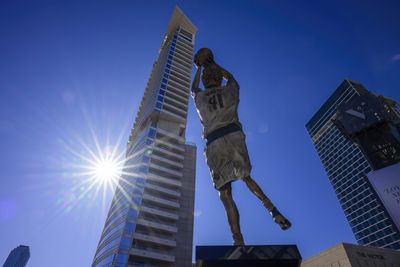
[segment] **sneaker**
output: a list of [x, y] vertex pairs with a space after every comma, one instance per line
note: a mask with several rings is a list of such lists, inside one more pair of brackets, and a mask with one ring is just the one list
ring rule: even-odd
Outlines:
[[270, 210], [270, 213], [272, 217], [275, 222], [276, 223], [280, 226], [282, 230], [286, 230], [290, 228], [291, 226], [291, 225], [290, 221], [283, 216], [275, 206], [271, 212]]

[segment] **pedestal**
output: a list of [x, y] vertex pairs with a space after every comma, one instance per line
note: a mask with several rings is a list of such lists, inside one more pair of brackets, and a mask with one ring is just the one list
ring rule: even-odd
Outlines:
[[196, 246], [196, 267], [299, 267], [301, 263], [301, 256], [296, 245], [248, 245], [246, 246]]

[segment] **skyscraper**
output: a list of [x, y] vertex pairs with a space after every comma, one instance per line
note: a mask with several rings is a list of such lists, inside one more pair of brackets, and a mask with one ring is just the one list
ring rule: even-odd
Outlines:
[[196, 147], [185, 142], [185, 134], [194, 42], [197, 29], [177, 6], [170, 21], [159, 51], [159, 55], [153, 66], [126, 149], [126, 159], [124, 173], [121, 177], [112, 202], [92, 265], [93, 267], [108, 266], [191, 266], [192, 256], [193, 222]]
[[[398, 137], [391, 133], [389, 121], [386, 117], [389, 113], [393, 120], [400, 120], [400, 115], [396, 102], [383, 97], [374, 95], [357, 82], [344, 80], [340, 85], [320, 108], [306, 125], [311, 138], [348, 221], [359, 244], [400, 250], [400, 236], [399, 227], [394, 221], [393, 215], [385, 206], [371, 182], [370, 177], [373, 172], [399, 162], [399, 156], [398, 141], [391, 142]], [[394, 126], [393, 133], [398, 133]]]
[[25, 267], [30, 257], [30, 251], [29, 246], [20, 245], [12, 250], [6, 260], [3, 266], [4, 267]]

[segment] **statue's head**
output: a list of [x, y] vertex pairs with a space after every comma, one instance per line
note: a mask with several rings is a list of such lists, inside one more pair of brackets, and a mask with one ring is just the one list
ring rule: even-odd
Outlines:
[[214, 61], [214, 57], [212, 51], [208, 48], [203, 48], [199, 49], [194, 58], [195, 64], [200, 67], [201, 65], [204, 69], [203, 70], [202, 77], [202, 81], [205, 88], [210, 88], [219, 86], [223, 83], [222, 82], [223, 77], [221, 69], [218, 66]]
[[203, 48], [199, 49], [194, 58], [195, 63], [196, 65], [205, 67], [206, 66], [209, 64], [214, 63], [214, 57], [212, 51], [208, 48]]
[[215, 64], [211, 64], [204, 67], [202, 75], [202, 82], [205, 88], [211, 88], [221, 86], [223, 78], [223, 74], [220, 68]]

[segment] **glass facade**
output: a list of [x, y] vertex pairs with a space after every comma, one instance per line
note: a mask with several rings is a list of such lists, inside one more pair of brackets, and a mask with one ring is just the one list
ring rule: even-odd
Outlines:
[[332, 121], [339, 105], [343, 103], [346, 103], [366, 89], [360, 84], [349, 80], [345, 80], [328, 99], [306, 125], [306, 127], [340, 203], [355, 236], [359, 244], [364, 245], [400, 250], [400, 234], [368, 180], [366, 176], [372, 169], [368, 161], [359, 148], [342, 133]]
[[119, 180], [93, 261], [92, 267], [115, 266], [189, 266], [192, 255], [194, 188], [195, 147], [186, 144], [185, 135], [194, 40], [197, 29], [177, 7], [174, 12], [165, 37], [145, 90], [126, 149], [126, 157], [123, 173]]
[[30, 257], [30, 250], [28, 246], [25, 246], [21, 245], [11, 251], [3, 266], [4, 267], [25, 267]]

